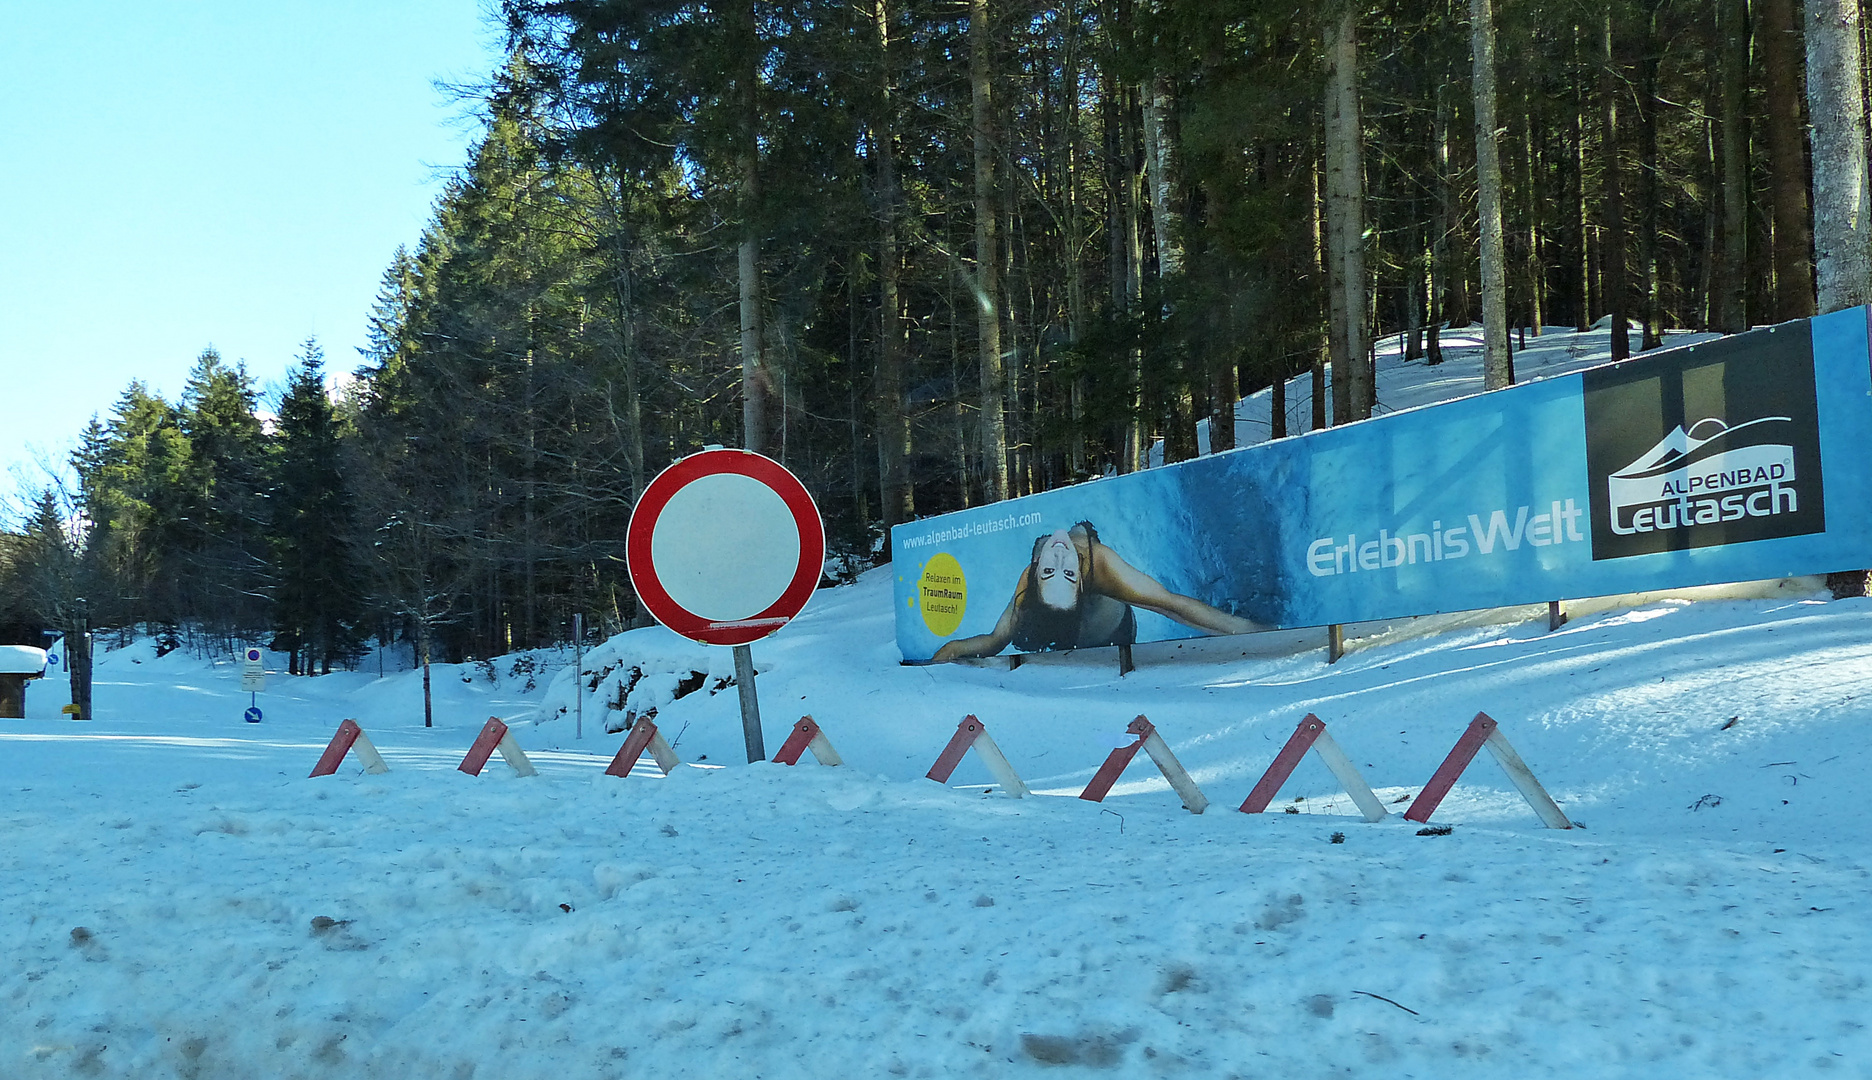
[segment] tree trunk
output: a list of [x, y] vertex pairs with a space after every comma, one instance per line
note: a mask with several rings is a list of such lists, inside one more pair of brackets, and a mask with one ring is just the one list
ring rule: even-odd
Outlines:
[[1159, 277], [1167, 282], [1181, 275], [1183, 262], [1182, 219], [1176, 208], [1177, 174], [1173, 142], [1169, 130], [1169, 114], [1172, 104], [1167, 82], [1159, 75], [1140, 88], [1146, 156], [1146, 172]]
[[1322, 325], [1326, 332], [1320, 335], [1315, 344], [1311, 366], [1311, 430], [1318, 431], [1327, 428], [1327, 366], [1332, 357], [1331, 336], [1336, 322], [1331, 318], [1332, 290], [1326, 268], [1326, 257], [1323, 224], [1323, 172], [1320, 155], [1316, 153], [1313, 158], [1309, 190], [1311, 209], [1309, 216], [1314, 281], [1323, 282], [1329, 309], [1328, 317]]
[[[1333, 142], [1329, 126], [1323, 149], [1327, 162], [1320, 174], [1316, 201], [1319, 206], [1318, 216], [1324, 225], [1321, 255], [1327, 303], [1326, 353], [1331, 373], [1331, 422], [1337, 427], [1353, 420], [1353, 377], [1345, 337], [1347, 323], [1344, 263], [1338, 256], [1340, 239], [1333, 209], [1330, 164]], [[1331, 85], [1329, 81], [1327, 116], [1331, 125]]]
[[1747, 0], [1717, 0], [1717, 38], [1721, 42], [1720, 111], [1719, 133], [1722, 203], [1721, 251], [1712, 273], [1714, 327], [1727, 335], [1747, 330], [1748, 201], [1749, 191], [1747, 156], [1749, 138], [1746, 123], [1748, 56]]
[[1283, 368], [1277, 368], [1272, 382], [1270, 394], [1271, 407], [1270, 424], [1270, 439], [1280, 439], [1287, 437], [1289, 433], [1286, 414], [1288, 406], [1287, 377]]
[[[1866, 128], [1860, 13], [1857, 0], [1805, 0], [1808, 105], [1812, 126], [1814, 237], [1818, 311], [1824, 313], [1867, 303], [1872, 297], [1872, 249], [1869, 245]], [[1858, 570], [1828, 575], [1828, 584], [1835, 597], [1868, 595], [1868, 571]]]
[[[643, 491], [644, 443], [638, 369], [635, 302], [627, 230], [624, 224], [629, 196], [626, 188], [629, 181], [619, 173], [604, 190], [615, 199], [609, 231], [612, 237], [612, 289], [616, 312], [616, 328], [625, 396], [621, 432], [618, 411], [614, 403], [607, 411], [613, 431], [620, 434], [624, 447], [632, 501]], [[606, 398], [610, 404], [611, 386], [606, 383]]]
[[1659, 257], [1659, 205], [1657, 113], [1662, 104], [1658, 96], [1659, 43], [1657, 33], [1658, 8], [1653, 2], [1644, 13], [1642, 32], [1643, 47], [1639, 60], [1638, 101], [1639, 180], [1640, 186], [1639, 238], [1641, 351], [1661, 346], [1661, 295]]
[[991, 78], [993, 45], [987, 0], [970, 0], [970, 73], [974, 154], [975, 298], [981, 402], [980, 426], [987, 501], [1002, 501], [1009, 496], [1009, 471], [1005, 410], [1006, 382], [1001, 340], [999, 266]]
[[886, 0], [876, 0], [873, 10], [880, 84], [880, 114], [873, 128], [871, 145], [877, 157], [879, 245], [878, 287], [880, 326], [875, 397], [882, 523], [888, 536], [889, 527], [909, 520], [915, 515], [914, 493], [905, 468], [911, 437], [904, 401], [903, 376], [904, 329], [899, 288], [902, 262], [899, 246], [899, 187], [895, 155], [895, 90], [890, 61], [890, 25]]
[[92, 701], [93, 666], [92, 639], [86, 620], [81, 618], [65, 632], [65, 647], [70, 686], [71, 702], [78, 710], [76, 719], [88, 721], [94, 719]]
[[1785, 321], [1815, 314], [1803, 117], [1801, 113], [1801, 83], [1803, 56], [1800, 25], [1795, 15], [1795, 0], [1759, 0], [1756, 32], [1763, 68], [1766, 112], [1765, 135], [1770, 157], [1772, 221], [1772, 264], [1774, 279], [1774, 321]]
[[[1578, 230], [1578, 251], [1577, 276], [1578, 302], [1575, 311], [1575, 328], [1578, 333], [1587, 333], [1593, 322], [1593, 312], [1596, 308], [1594, 291], [1595, 279], [1592, 256], [1593, 238], [1591, 210], [1586, 191], [1588, 90], [1583, 73], [1576, 83], [1575, 108], [1571, 110], [1573, 216]], [[1585, 48], [1584, 41], [1587, 33], [1584, 26], [1576, 24], [1574, 28], [1574, 45], [1576, 61]]]
[[1338, 302], [1329, 305], [1336, 326], [1333, 334], [1334, 416], [1339, 423], [1342, 375], [1344, 380], [1345, 420], [1368, 419], [1374, 406], [1370, 372], [1367, 366], [1366, 315], [1367, 296], [1364, 245], [1362, 142], [1357, 83], [1357, 38], [1356, 9], [1349, 3], [1337, 18], [1328, 18], [1325, 49], [1327, 64], [1325, 103], [1326, 222], [1329, 287]]
[[1483, 374], [1485, 391], [1503, 388], [1513, 383], [1507, 328], [1507, 280], [1502, 207], [1503, 188], [1496, 115], [1495, 35], [1491, 0], [1470, 0], [1474, 106], [1476, 130], [1478, 203], [1480, 232], [1483, 327]]
[[430, 663], [431, 656], [430, 628], [425, 621], [419, 624], [419, 645], [423, 675], [423, 693], [424, 727], [433, 727], [433, 713]]
[[1432, 213], [1429, 263], [1428, 306], [1429, 310], [1425, 360], [1429, 366], [1440, 365], [1445, 359], [1441, 342], [1441, 330], [1449, 323], [1450, 235], [1454, 228], [1454, 196], [1450, 173], [1450, 112], [1447, 87], [1439, 87], [1435, 92], [1436, 99], [1432, 135], [1435, 206]]
[[[1064, 140], [1064, 186], [1066, 299], [1069, 345], [1076, 345], [1082, 340], [1088, 321], [1083, 264], [1085, 239], [1081, 200], [1080, 157], [1081, 62], [1079, 48], [1080, 16], [1076, 2], [1069, 0], [1065, 7], [1061, 81]], [[1087, 474], [1085, 411], [1088, 384], [1084, 372], [1074, 374], [1069, 390], [1071, 428], [1068, 461], [1073, 481]]]
[[1526, 223], [1526, 266], [1529, 296], [1530, 335], [1537, 337], [1543, 335], [1547, 308], [1547, 284], [1545, 262], [1546, 231], [1542, 228], [1544, 212], [1546, 208], [1543, 160], [1540, 151], [1545, 145], [1544, 140], [1536, 138], [1536, 117], [1530, 100], [1526, 117], [1527, 127], [1524, 137], [1524, 157], [1527, 164]]
[[[1171, 96], [1166, 79], [1156, 75], [1139, 88], [1142, 107], [1146, 186], [1149, 201], [1160, 292], [1166, 304], [1155, 313], [1160, 323], [1169, 317], [1168, 297], [1182, 276], [1184, 259], [1182, 216], [1177, 208], [1179, 185], [1173, 135], [1170, 129]], [[1168, 416], [1164, 439], [1165, 463], [1193, 458], [1197, 451], [1196, 424], [1192, 371], [1197, 362], [1193, 355], [1171, 360], [1172, 352], [1160, 349], [1157, 368]]]
[[1626, 236], [1618, 136], [1618, 97], [1623, 80], [1617, 66], [1612, 13], [1609, 9], [1603, 14], [1599, 82], [1601, 133], [1601, 150], [1603, 169], [1601, 276], [1604, 307], [1610, 319], [1610, 355], [1612, 360], [1622, 360], [1630, 355], [1627, 308], [1628, 295], [1626, 257]]
[[1805, 25], [1808, 103], [1812, 126], [1814, 241], [1818, 312], [1823, 313], [1869, 303], [1872, 298], [1872, 222], [1868, 221], [1867, 139], [1860, 11], [1857, 0], [1805, 0]]
[[[1107, 72], [1102, 80], [1107, 179], [1107, 224], [1110, 258], [1109, 273], [1112, 309], [1127, 316], [1135, 316], [1142, 297], [1142, 258], [1140, 214], [1142, 176], [1135, 105], [1118, 83]], [[1124, 426], [1119, 435], [1118, 472], [1131, 473], [1144, 467], [1148, 435], [1143, 416], [1142, 389], [1142, 350], [1134, 343], [1127, 347], [1124, 370]]]
[[740, 352], [742, 375], [743, 447], [764, 455], [771, 451], [770, 378], [764, 360], [763, 298], [759, 271], [761, 198], [759, 147], [759, 52], [753, 0], [747, 0], [743, 46], [747, 53], [741, 73], [741, 148], [742, 188], [741, 197], [742, 235], [738, 252]]

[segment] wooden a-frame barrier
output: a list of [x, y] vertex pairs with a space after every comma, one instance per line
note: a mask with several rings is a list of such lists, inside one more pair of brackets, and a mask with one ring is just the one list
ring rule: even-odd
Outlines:
[[1457, 780], [1482, 747], [1486, 746], [1523, 797], [1548, 828], [1569, 829], [1574, 827], [1499, 729], [1497, 723], [1485, 713], [1479, 712], [1425, 787], [1403, 815], [1407, 820], [1426, 823]]
[[354, 749], [368, 774], [383, 774], [390, 770], [374, 745], [355, 720], [347, 718], [342, 722], [310, 775], [311, 778], [335, 774], [345, 756]]
[[663, 773], [667, 776], [682, 762], [649, 717], [645, 716], [636, 721], [616, 755], [604, 772], [609, 776], [628, 777], [644, 752], [648, 750]]
[[1208, 807], [1208, 801], [1149, 720], [1141, 714], [1125, 730], [1138, 738], [1127, 746], [1114, 748], [1078, 798], [1100, 803], [1141, 748], [1145, 751], [1180, 797], [1185, 808], [1195, 814], [1200, 814]]
[[1240, 807], [1241, 813], [1263, 813], [1309, 749], [1317, 755], [1357, 806], [1366, 821], [1375, 822], [1386, 818], [1387, 812], [1351, 761], [1326, 730], [1326, 724], [1310, 712], [1301, 721], [1293, 734]]
[[491, 716], [459, 766], [458, 770], [473, 776], [478, 776], [493, 753], [498, 750], [505, 761], [519, 777], [537, 776], [537, 772], [507, 725], [498, 718]]
[[791, 766], [796, 765], [803, 753], [810, 751], [821, 766], [840, 766], [843, 761], [812, 717], [808, 715], [802, 717], [772, 760], [777, 763]]
[[1029, 790], [978, 718], [971, 714], [962, 720], [952, 738], [927, 774], [928, 778], [945, 785], [964, 756], [972, 747], [1009, 797], [1020, 798], [1029, 794]]

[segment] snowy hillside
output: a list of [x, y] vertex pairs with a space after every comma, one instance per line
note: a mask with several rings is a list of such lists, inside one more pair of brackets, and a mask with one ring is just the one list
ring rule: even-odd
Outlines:
[[[32, 687], [26, 721], [0, 721], [1, 1077], [770, 1077], [1758, 1077], [1872, 1074], [1872, 1038], [1861, 1015], [1872, 970], [1867, 821], [1856, 788], [1872, 766], [1872, 600], [1830, 601], [1811, 578], [1570, 604], [1571, 622], [1548, 633], [1544, 607], [1350, 627], [1347, 657], [1328, 667], [1322, 631], [1143, 645], [1121, 679], [1111, 649], [969, 666], [901, 667], [891, 631], [889, 570], [817, 595], [800, 620], [754, 648], [769, 753], [802, 713], [816, 717], [848, 765], [745, 765], [731, 667], [656, 630], [634, 631], [589, 654], [580, 739], [566, 658], [551, 652], [436, 671], [437, 727], [422, 727], [420, 674], [270, 677], [263, 724], [242, 724], [239, 665], [135, 646], [99, 656], [96, 721], [61, 719], [56, 688]], [[1453, 831], [1431, 836], [1398, 816], [1478, 710], [1491, 714], [1580, 830], [1545, 830], [1485, 753], [1433, 818]], [[1367, 825], [1311, 756], [1264, 816], [1234, 811], [1304, 714], [1319, 715], [1394, 814]], [[1147, 713], [1212, 802], [1192, 817], [1141, 755], [1103, 805], [1075, 799], [1131, 717]], [[980, 716], [1036, 796], [1007, 799], [972, 755], [947, 789], [922, 777], [965, 713]], [[666, 779], [646, 761], [625, 780], [602, 774], [624, 736], [605, 727], [651, 709], [687, 763]], [[390, 763], [388, 774], [305, 777], [341, 717], [357, 718]], [[507, 717], [541, 775], [522, 780], [496, 760], [476, 779], [454, 768], [489, 715]]]

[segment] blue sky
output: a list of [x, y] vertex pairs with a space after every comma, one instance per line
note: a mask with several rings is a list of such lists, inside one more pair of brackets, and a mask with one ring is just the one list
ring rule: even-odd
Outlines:
[[71, 0], [8, 5], [0, 46], [0, 452], [0, 492], [14, 489], [13, 469], [36, 475], [35, 452], [62, 457], [92, 413], [104, 414], [133, 377], [175, 399], [196, 356], [211, 343], [229, 360], [244, 360], [262, 387], [280, 383], [307, 335], [319, 337], [333, 373], [354, 368], [380, 277], [399, 244], [415, 245], [448, 170], [462, 163], [476, 131], [466, 106], [435, 84], [483, 79], [497, 63], [499, 39], [478, 0], [266, 0]]

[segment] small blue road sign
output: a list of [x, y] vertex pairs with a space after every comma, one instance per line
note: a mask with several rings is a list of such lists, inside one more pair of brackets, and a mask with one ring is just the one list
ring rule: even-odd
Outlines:
[[262, 711], [255, 705], [244, 711], [244, 720], [249, 723], [261, 723], [263, 716]]

